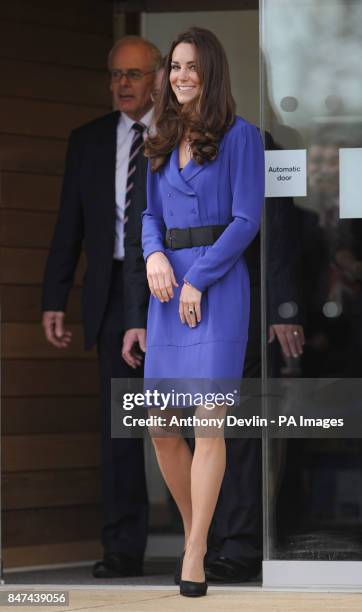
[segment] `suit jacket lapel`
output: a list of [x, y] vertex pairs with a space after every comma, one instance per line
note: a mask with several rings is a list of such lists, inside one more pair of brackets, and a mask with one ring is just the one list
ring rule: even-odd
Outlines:
[[116, 164], [117, 142], [117, 128], [119, 117], [119, 112], [111, 113], [109, 124], [104, 128], [99, 144], [99, 148], [97, 157], [98, 161], [97, 176], [98, 174], [98, 183], [101, 195], [105, 213], [115, 222], [115, 208], [116, 204], [115, 189], [115, 176]]

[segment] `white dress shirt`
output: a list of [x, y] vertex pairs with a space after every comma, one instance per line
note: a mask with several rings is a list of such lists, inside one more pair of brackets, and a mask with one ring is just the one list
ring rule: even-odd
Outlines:
[[[135, 132], [132, 128], [135, 121], [129, 117], [124, 113], [121, 112], [117, 128], [117, 141], [116, 164], [115, 181], [116, 203], [116, 218], [115, 239], [114, 258], [120, 260], [124, 260], [124, 214], [129, 157], [132, 142]], [[140, 123], [142, 123], [148, 128], [152, 122], [153, 114], [153, 108], [140, 119]], [[144, 133], [144, 139], [146, 136], [146, 129]]]

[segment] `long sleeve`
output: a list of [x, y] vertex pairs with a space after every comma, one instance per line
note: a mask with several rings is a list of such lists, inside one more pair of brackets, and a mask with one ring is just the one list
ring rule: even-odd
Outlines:
[[69, 291], [73, 283], [75, 270], [80, 254], [84, 232], [84, 224], [78, 185], [79, 181], [79, 154], [76, 133], [72, 132], [69, 141], [65, 169], [60, 207], [47, 261], [44, 277], [42, 303], [42, 310], [65, 310]]
[[124, 262], [124, 304], [123, 308], [124, 324], [124, 329], [139, 328], [146, 328], [147, 313], [149, 298], [149, 291], [144, 260], [142, 256], [142, 251], [140, 245], [126, 247], [125, 252], [126, 256]]
[[142, 216], [142, 243], [144, 260], [146, 260], [149, 255], [157, 251], [165, 252], [164, 243], [165, 229], [165, 225], [162, 214], [162, 206], [158, 183], [159, 179], [159, 173], [152, 173], [150, 169], [150, 164], [148, 164], [147, 175], [147, 207]]
[[229, 156], [229, 167], [223, 170], [230, 173], [230, 180], [232, 195], [232, 220], [221, 236], [206, 252], [204, 256], [198, 258], [185, 275], [185, 279], [200, 291], [204, 291], [207, 287], [213, 284], [230, 270], [256, 235], [259, 229], [264, 199], [264, 180], [265, 172], [263, 143], [259, 132], [255, 126], [248, 124], [244, 124], [236, 128], [233, 134], [229, 134], [230, 142], [226, 146], [230, 147]]

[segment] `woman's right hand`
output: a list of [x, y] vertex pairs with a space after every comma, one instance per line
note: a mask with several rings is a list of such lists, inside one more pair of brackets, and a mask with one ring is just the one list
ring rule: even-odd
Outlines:
[[167, 302], [174, 297], [173, 287], [178, 287], [172, 267], [168, 259], [163, 252], [153, 252], [147, 259], [146, 266], [148, 282], [151, 294], [162, 302]]

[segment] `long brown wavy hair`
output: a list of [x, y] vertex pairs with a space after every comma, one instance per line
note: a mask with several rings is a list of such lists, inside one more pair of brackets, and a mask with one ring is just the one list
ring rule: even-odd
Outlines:
[[[155, 133], [150, 135], [146, 142], [145, 149], [145, 154], [150, 160], [152, 171], [158, 171], [164, 164], [168, 156], [187, 131], [190, 141], [192, 156], [196, 163], [201, 164], [216, 158], [220, 141], [223, 135], [235, 120], [235, 102], [232, 95], [228, 62], [225, 52], [220, 42], [212, 32], [206, 29], [193, 27], [178, 35], [173, 41], [165, 62], [165, 70], [160, 91], [155, 104]], [[196, 49], [196, 65], [201, 84], [201, 90], [200, 97], [195, 101], [183, 105], [179, 104], [170, 84], [169, 77], [173, 52], [176, 46], [181, 43], [189, 43], [194, 45]]]

